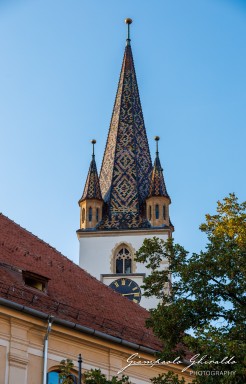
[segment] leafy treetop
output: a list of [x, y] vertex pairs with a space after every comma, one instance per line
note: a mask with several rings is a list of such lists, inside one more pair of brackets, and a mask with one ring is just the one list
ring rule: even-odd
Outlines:
[[[147, 322], [147, 327], [152, 327], [155, 333], [163, 342], [164, 346], [162, 354], [163, 359], [178, 355], [187, 356], [187, 349], [218, 363], [202, 364], [196, 364], [195, 368], [215, 370], [221, 369], [235, 372], [230, 377], [216, 376], [217, 383], [246, 383], [243, 367], [245, 346], [245, 308], [246, 300], [245, 296], [246, 286], [246, 201], [240, 204], [235, 194], [231, 194], [222, 201], [218, 203], [216, 215], [206, 215], [206, 222], [200, 226], [201, 231], [207, 234], [208, 242], [205, 250], [199, 253], [190, 255], [182, 246], [175, 244], [171, 238], [166, 243], [158, 238], [146, 239], [137, 254], [136, 261], [145, 263], [151, 274], [145, 278], [144, 284], [145, 296], [157, 296], [160, 300], [160, 305], [150, 311], [150, 317]], [[223, 363], [219, 364], [225, 357], [234, 357], [235, 363], [227, 364]], [[168, 260], [169, 266], [168, 271], [161, 268], [163, 260]], [[197, 382], [210, 382], [208, 378], [197, 378]], [[215, 378], [211, 376], [211, 383]]]

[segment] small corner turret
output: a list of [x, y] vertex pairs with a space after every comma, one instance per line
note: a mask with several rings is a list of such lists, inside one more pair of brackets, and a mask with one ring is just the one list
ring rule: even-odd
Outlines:
[[92, 160], [91, 161], [86, 181], [83, 194], [81, 198], [78, 203], [80, 207], [80, 229], [94, 229], [102, 219], [102, 214], [103, 202], [97, 170], [94, 151], [94, 145], [96, 144], [96, 140], [93, 139], [91, 142], [93, 146]]
[[156, 143], [156, 156], [153, 167], [151, 176], [150, 187], [148, 196], [146, 200], [146, 209], [147, 217], [152, 227], [161, 227], [165, 226], [168, 227], [173, 225], [170, 224], [169, 211], [169, 205], [171, 204], [171, 200], [167, 192], [162, 169], [159, 157], [158, 144], [160, 137], [156, 135], [155, 139]]

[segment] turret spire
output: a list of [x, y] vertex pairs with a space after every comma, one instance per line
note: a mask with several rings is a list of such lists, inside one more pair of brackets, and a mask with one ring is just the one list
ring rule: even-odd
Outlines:
[[146, 200], [146, 210], [148, 217], [150, 223], [152, 227], [169, 227], [173, 230], [174, 229], [171, 223], [169, 215], [169, 207], [171, 200], [167, 192], [162, 169], [159, 157], [159, 151], [158, 144], [160, 139], [159, 135], [155, 137], [156, 145], [156, 156], [153, 167], [151, 177], [150, 187], [148, 197]]
[[92, 139], [91, 142], [93, 147], [92, 154], [92, 158], [89, 169], [85, 186], [83, 194], [79, 202], [84, 200], [87, 199], [95, 199], [102, 200], [102, 198], [99, 180], [95, 158], [94, 147], [96, 143], [96, 139]]
[[154, 163], [154, 165], [152, 171], [150, 187], [149, 193], [149, 197], [154, 196], [161, 196], [166, 197], [170, 199], [166, 189], [163, 173], [163, 169], [162, 169], [159, 157], [158, 143], [160, 139], [160, 137], [159, 136], [155, 136], [156, 146], [156, 157]]

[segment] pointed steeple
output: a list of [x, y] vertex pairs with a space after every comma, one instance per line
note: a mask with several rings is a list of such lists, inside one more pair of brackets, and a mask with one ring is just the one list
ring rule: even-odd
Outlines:
[[94, 151], [94, 146], [97, 140], [92, 140], [93, 149], [92, 158], [89, 169], [85, 185], [83, 194], [81, 198], [78, 203], [80, 207], [81, 214], [80, 215], [80, 229], [92, 229], [96, 227], [101, 220], [102, 216], [103, 199], [102, 198], [99, 180], [97, 170]]
[[144, 206], [145, 200], [148, 195], [152, 165], [141, 105], [139, 94], [130, 41], [130, 29], [131, 19], [125, 19], [128, 28], [127, 39], [117, 92], [110, 125], [107, 142], [104, 154], [100, 175], [100, 184], [103, 198], [106, 204], [104, 217], [100, 229], [142, 228], [148, 225], [144, 213]]
[[102, 198], [99, 180], [95, 158], [94, 150], [94, 146], [96, 142], [96, 140], [92, 140], [91, 142], [93, 146], [92, 160], [91, 161], [86, 181], [83, 194], [79, 202], [84, 200], [87, 199], [95, 199], [102, 200]]
[[150, 187], [148, 197], [146, 200], [146, 208], [148, 219], [152, 227], [169, 227], [173, 231], [174, 229], [170, 221], [169, 212], [169, 205], [171, 204], [171, 200], [167, 192], [164, 179], [163, 172], [159, 158], [158, 143], [161, 137], [157, 136], [155, 137], [156, 145], [156, 156], [153, 167], [151, 177]]
[[164, 179], [163, 170], [160, 163], [158, 147], [158, 143], [161, 137], [157, 136], [155, 137], [156, 145], [156, 157], [154, 163], [154, 165], [152, 171], [150, 187], [149, 193], [148, 197], [155, 196], [161, 196], [166, 197], [170, 199], [169, 195], [168, 195]]

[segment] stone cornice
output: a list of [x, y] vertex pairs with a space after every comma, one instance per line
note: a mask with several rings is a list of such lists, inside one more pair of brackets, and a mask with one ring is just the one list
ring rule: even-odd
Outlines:
[[131, 236], [136, 236], [147, 235], [145, 236], [153, 235], [158, 236], [167, 234], [169, 238], [173, 230], [170, 228], [152, 228], [150, 229], [139, 229], [133, 230], [135, 229], [123, 230], [117, 230], [113, 231], [109, 230], [105, 231], [91, 231], [79, 230], [77, 231], [77, 235], [78, 239], [82, 238], [83, 237], [110, 237]]
[[10, 365], [15, 367], [24, 368], [28, 365], [28, 361], [29, 363], [28, 357], [21, 356], [18, 354], [13, 352], [9, 352], [8, 360], [9, 360]]

